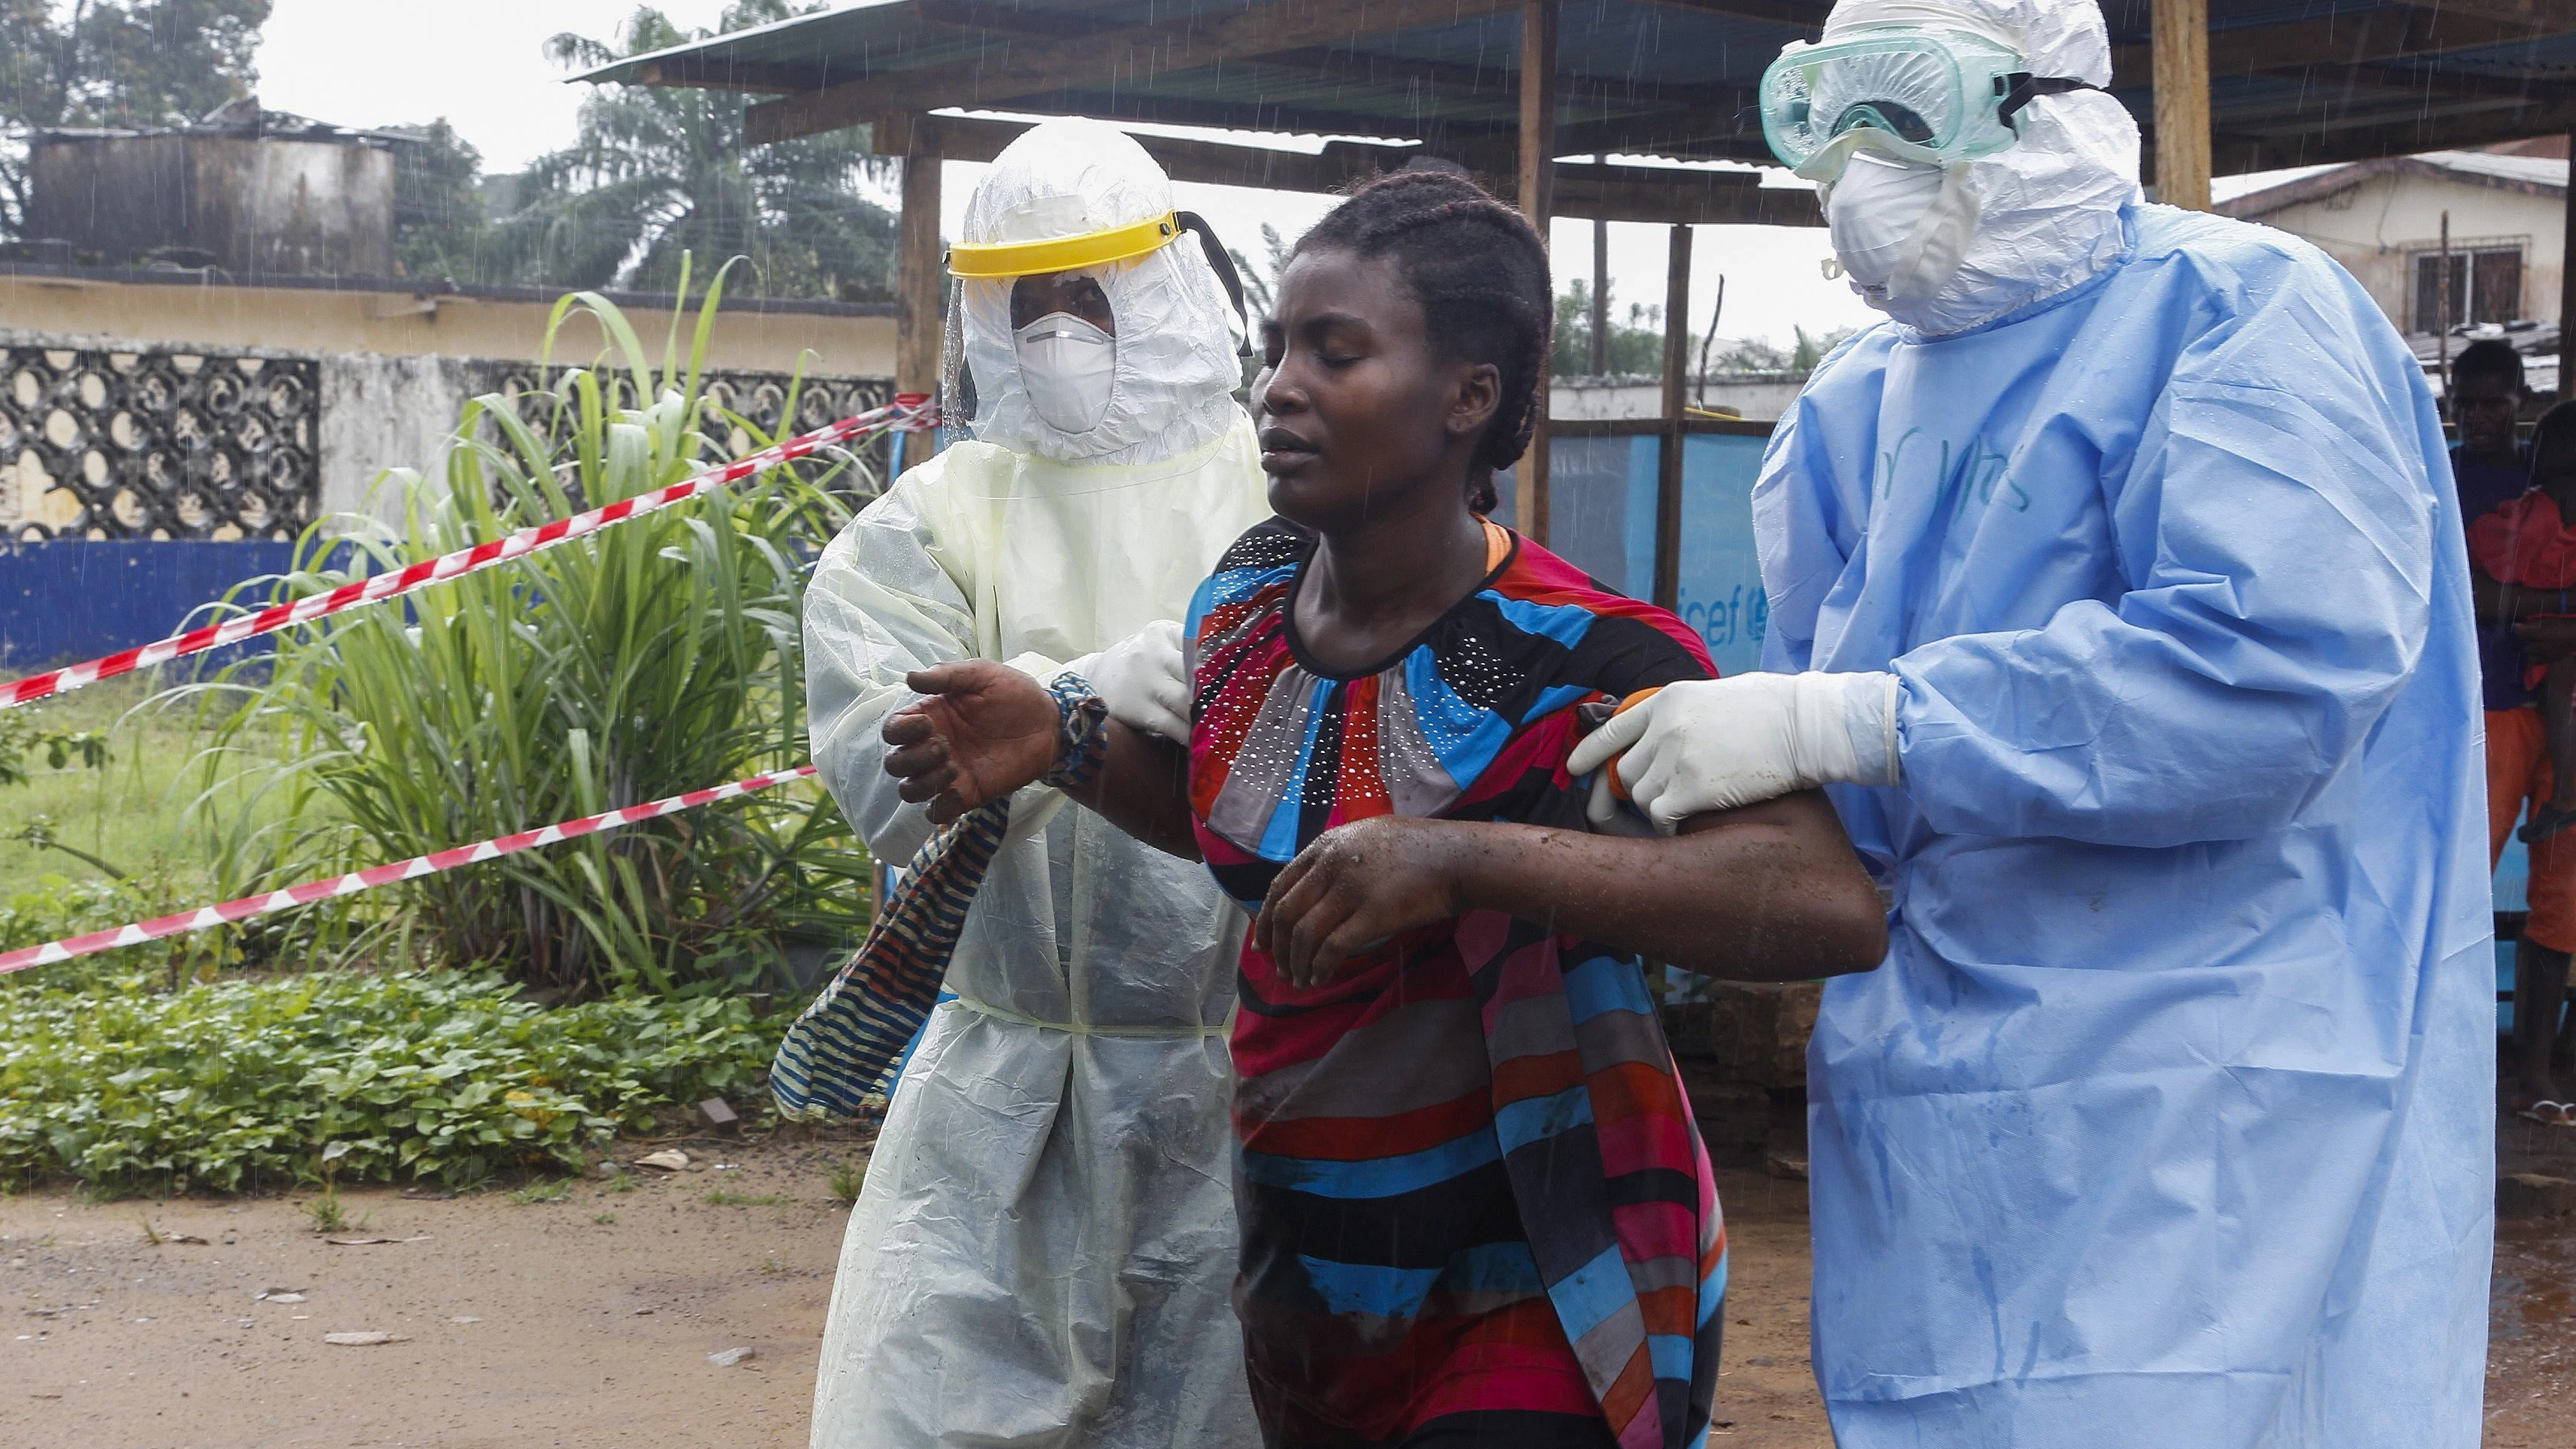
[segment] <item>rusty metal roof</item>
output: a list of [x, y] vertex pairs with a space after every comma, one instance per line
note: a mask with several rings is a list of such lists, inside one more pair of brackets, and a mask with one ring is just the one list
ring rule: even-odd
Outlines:
[[[780, 98], [756, 108], [753, 135], [768, 139], [928, 110], [962, 107], [1419, 143], [1477, 165], [1506, 169], [1516, 130], [1521, 6], [1511, 0], [877, 0], [622, 60], [579, 80], [742, 90]], [[2484, 144], [2576, 127], [2576, 0], [2209, 0], [2215, 170], [2222, 174]], [[1767, 162], [1752, 87], [1785, 41], [1814, 35], [1829, 6], [1821, 0], [1562, 0], [1559, 23], [1559, 154], [1614, 153]], [[2153, 136], [2148, 0], [2104, 0], [2114, 43], [2114, 91]]]

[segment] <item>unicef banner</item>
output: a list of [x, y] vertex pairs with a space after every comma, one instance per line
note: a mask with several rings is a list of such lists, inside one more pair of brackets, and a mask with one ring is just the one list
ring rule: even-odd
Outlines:
[[[1685, 437], [1678, 612], [1700, 634], [1721, 673], [1730, 675], [1758, 670], [1768, 615], [1751, 528], [1750, 497], [1766, 437], [1696, 434]], [[1652, 595], [1656, 479], [1661, 440], [1654, 436], [1556, 438], [1552, 445], [1550, 479], [1550, 548], [1612, 587], [1641, 599]]]

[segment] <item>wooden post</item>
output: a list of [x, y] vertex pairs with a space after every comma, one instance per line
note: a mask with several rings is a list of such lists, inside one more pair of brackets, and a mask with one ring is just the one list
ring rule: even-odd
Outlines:
[[[1591, 330], [1589, 367], [1593, 376], [1606, 376], [1610, 370], [1609, 329], [1609, 271], [1607, 259], [1608, 225], [1606, 218], [1596, 215], [1592, 231], [1593, 253], [1592, 290], [1589, 321]], [[1606, 166], [1607, 155], [1595, 154], [1595, 165]]]
[[1531, 0], [1523, 6], [1519, 80], [1518, 186], [1520, 207], [1546, 241], [1553, 207], [1556, 106], [1557, 4], [1552, 0]]
[[[1556, 101], [1557, 5], [1554, 0], [1531, 0], [1523, 5], [1519, 81], [1520, 121], [1518, 144], [1519, 204], [1544, 244], [1548, 241], [1553, 207]], [[1549, 430], [1546, 421], [1553, 370], [1543, 362], [1535, 399], [1537, 419], [1528, 453], [1522, 458], [1516, 473], [1515, 517], [1521, 532], [1543, 546], [1549, 538], [1548, 507]]]
[[1659, 441], [1652, 602], [1668, 610], [1678, 610], [1678, 579], [1682, 513], [1686, 374], [1689, 364], [1689, 283], [1693, 234], [1690, 225], [1670, 227], [1662, 383], [1662, 427]]
[[2561, 404], [2576, 398], [2576, 128], [2571, 128], [2569, 139], [2571, 169], [2565, 199], [2565, 229], [2562, 241], [2562, 287], [2559, 320], [2559, 366], [2556, 398]]
[[2207, 0], [2153, 0], [2151, 35], [2158, 201], [2169, 205], [2203, 211], [2210, 209], [2211, 143]]
[[[896, 352], [896, 390], [937, 395], [943, 347], [944, 256], [940, 236], [940, 158], [932, 147], [909, 148], [903, 160], [898, 225], [898, 332]], [[905, 434], [902, 467], [917, 466], [938, 451], [935, 432]], [[929, 127], [910, 128], [914, 136], [924, 136]]]
[[2437, 282], [2437, 351], [2441, 392], [2441, 409], [2445, 417], [2453, 416], [2449, 360], [2449, 338], [2454, 319], [2451, 297], [2452, 258], [2449, 213], [2447, 208], [2440, 213], [2439, 254]]

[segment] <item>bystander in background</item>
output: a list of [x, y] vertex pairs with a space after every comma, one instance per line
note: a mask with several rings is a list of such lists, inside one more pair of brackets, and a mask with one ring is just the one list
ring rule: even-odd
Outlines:
[[[2527, 803], [2536, 819], [2553, 798], [2556, 784], [2542, 715], [2525, 681], [2526, 671], [2576, 656], [2576, 618], [2543, 617], [2576, 614], [2576, 593], [2506, 587], [2487, 571], [2473, 567], [2485, 715], [2491, 867], [2500, 855]], [[2508, 1108], [2553, 1125], [2576, 1126], [2576, 1107], [2562, 1099], [2551, 1066], [2555, 1012], [2538, 1004], [2560, 1002], [2566, 989], [2570, 949], [2576, 949], [2576, 832], [2548, 835], [2529, 844], [2528, 916], [2516, 949], [2514, 1044], [2506, 1064]], [[2470, 345], [2453, 363], [2453, 412], [2459, 440], [2451, 455], [2458, 499], [2467, 526], [2521, 497], [2531, 483], [2530, 458], [2517, 439], [2517, 415], [2523, 399], [2523, 360], [2507, 343], [2488, 340]]]

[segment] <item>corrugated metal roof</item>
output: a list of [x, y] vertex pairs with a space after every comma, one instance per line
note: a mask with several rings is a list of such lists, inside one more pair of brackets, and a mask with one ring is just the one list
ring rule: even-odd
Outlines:
[[[2212, 0], [2213, 128], [2221, 171], [2260, 169], [2346, 154], [2381, 154], [2565, 130], [2576, 118], [2576, 2], [2559, 28], [2535, 40], [2496, 20], [2395, 0]], [[1518, 5], [1464, 6], [1480, 14], [1176, 70], [1132, 69], [1027, 95], [978, 94], [957, 103], [1027, 113], [1067, 113], [1243, 129], [1508, 144], [1517, 118]], [[1145, 25], [1222, 24], [1261, 9], [1292, 16], [1308, 0], [873, 0], [617, 62], [578, 78], [598, 82], [705, 85], [793, 95], [936, 68], [1040, 63], [1091, 37]], [[1563, 0], [1559, 13], [1559, 124], [1567, 153], [1602, 150], [1696, 158], [1769, 159], [1751, 105], [1753, 84], [1786, 41], [1814, 33], [1796, 17], [1826, 13], [1825, 0]], [[2105, 0], [2122, 101], [2151, 129], [2153, 106], [2144, 59], [2152, 0]]]
[[2569, 159], [2479, 152], [2440, 151], [2419, 155], [2416, 160], [2458, 172], [2546, 187], [2564, 188], [2569, 182], [2570, 163]]

